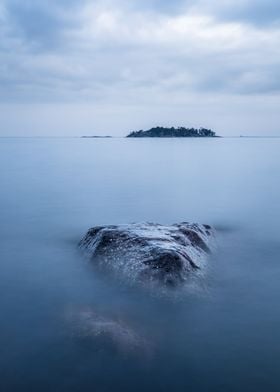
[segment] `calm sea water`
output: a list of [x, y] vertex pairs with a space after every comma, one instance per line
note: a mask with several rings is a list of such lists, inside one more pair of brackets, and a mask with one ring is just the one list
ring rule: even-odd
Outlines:
[[[0, 202], [1, 210], [0, 233], [0, 348], [0, 386], [1, 391], [221, 391], [279, 391], [280, 335], [280, 250], [279, 233], [280, 211], [280, 139], [0, 139]], [[98, 271], [84, 259], [77, 249], [77, 244], [88, 228], [95, 225], [132, 222], [151, 221], [168, 224], [183, 221], [210, 223], [218, 228], [218, 251], [211, 256], [205, 277], [194, 286], [164, 296], [136, 288]], [[69, 314], [78, 316], [83, 309], [89, 309], [103, 317], [127, 325], [146, 341], [132, 350], [128, 347], [121, 347], [108, 337], [98, 335], [84, 336]]]

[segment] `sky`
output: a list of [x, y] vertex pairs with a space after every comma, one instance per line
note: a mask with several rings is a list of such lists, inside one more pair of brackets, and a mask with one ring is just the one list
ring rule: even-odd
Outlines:
[[280, 135], [280, 0], [84, 0], [0, 0], [0, 136], [62, 136], [105, 135], [122, 136], [133, 130], [146, 129], [156, 125], [165, 126], [208, 127], [225, 136], [244, 135]]

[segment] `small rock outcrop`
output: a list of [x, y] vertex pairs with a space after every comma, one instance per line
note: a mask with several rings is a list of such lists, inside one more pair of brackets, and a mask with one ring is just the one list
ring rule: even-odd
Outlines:
[[186, 280], [189, 275], [193, 272], [203, 269], [207, 256], [210, 252], [213, 244], [214, 230], [210, 225], [194, 224], [183, 222], [181, 223], [167, 226], [153, 223], [139, 223], [118, 225], [100, 226], [89, 229], [85, 237], [81, 240], [79, 245], [88, 255], [92, 261], [105, 265], [116, 271], [120, 272], [132, 280], [138, 281], [147, 280], [161, 282], [167, 285], [175, 285]]

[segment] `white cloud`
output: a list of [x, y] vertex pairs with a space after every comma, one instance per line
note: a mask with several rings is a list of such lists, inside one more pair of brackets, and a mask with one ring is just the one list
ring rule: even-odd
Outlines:
[[[215, 10], [219, 8], [219, 1], [213, 1], [211, 10], [208, 1], [200, 1], [189, 7], [182, 7], [180, 12], [170, 13], [155, 9], [130, 7], [126, 1], [118, 1], [94, 2], [86, 1], [63, 7], [50, 3], [48, 13], [49, 19], [55, 14], [54, 28], [48, 28], [48, 20], [44, 22], [44, 34], [36, 36], [32, 29], [23, 35], [25, 16], [20, 18], [21, 24], [14, 18], [8, 7], [4, 7], [4, 2], [0, 3], [1, 36], [0, 51], [1, 58], [0, 71], [0, 98], [2, 102], [32, 103], [37, 102], [74, 102], [79, 105], [85, 102], [90, 102], [94, 105], [107, 105], [112, 108], [116, 105], [137, 105], [150, 107], [154, 105], [165, 107], [170, 104], [182, 107], [193, 101], [208, 102], [209, 94], [225, 104], [226, 96], [229, 103], [233, 97], [244, 97], [276, 95], [280, 93], [279, 73], [280, 51], [278, 44], [280, 40], [280, 27], [276, 24], [269, 26], [248, 23], [242, 19], [232, 20], [215, 16]], [[234, 5], [231, 0], [220, 5], [220, 12]], [[238, 0], [237, 8], [248, 6], [249, 1]], [[38, 13], [39, 17], [46, 10], [45, 6]]]
[[[113, 74], [117, 84], [125, 81], [137, 85], [141, 80], [144, 84], [149, 82], [160, 87], [170, 86], [173, 80], [175, 89], [178, 85], [178, 81], [187, 82], [187, 87], [196, 90], [198, 85], [201, 91], [205, 82], [205, 89], [229, 89], [229, 93], [246, 93], [246, 86], [251, 94], [252, 82], [244, 75], [255, 74], [257, 68], [259, 74], [269, 73], [268, 91], [273, 77], [271, 70], [280, 60], [280, 51], [278, 45], [280, 37], [280, 28], [264, 29], [238, 22], [221, 22], [208, 15], [195, 13], [191, 11], [178, 15], [169, 15], [154, 13], [134, 12], [118, 8], [117, 10], [87, 5], [79, 14], [79, 24], [73, 29], [65, 31], [65, 36], [70, 43], [69, 52], [83, 58], [87, 67], [94, 71], [97, 65], [104, 63], [104, 71]], [[221, 80], [216, 85], [210, 81], [215, 79], [218, 71]], [[256, 77], [253, 91], [258, 92], [258, 81]], [[234, 79], [236, 83], [231, 87], [230, 79]], [[279, 74], [275, 73], [275, 83], [278, 79]], [[262, 77], [262, 93], [265, 77]], [[239, 80], [243, 84], [238, 88]], [[108, 62], [113, 71], [108, 69]]]

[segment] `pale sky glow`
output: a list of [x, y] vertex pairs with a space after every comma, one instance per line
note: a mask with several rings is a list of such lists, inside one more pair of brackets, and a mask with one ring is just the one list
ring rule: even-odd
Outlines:
[[123, 135], [132, 130], [158, 125], [210, 126], [222, 135], [255, 134], [280, 134], [279, 120], [280, 88], [280, 6], [278, 0], [176, 1], [145, 1], [135, 0], [95, 1], [63, 0], [59, 1], [13, 0], [0, 0], [0, 87], [0, 101], [1, 135], [63, 135], [102, 134]]

